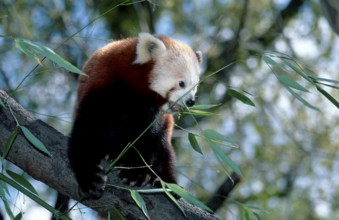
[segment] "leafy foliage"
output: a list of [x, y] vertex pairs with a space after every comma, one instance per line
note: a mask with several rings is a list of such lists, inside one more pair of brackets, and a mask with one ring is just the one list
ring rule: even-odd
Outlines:
[[[34, 1], [17, 1], [10, 5], [6, 1], [0, 3], [1, 40], [0, 88], [7, 90], [29, 109], [41, 118], [66, 133], [69, 131], [74, 98], [76, 74], [68, 74], [63, 70], [80, 73], [74, 66], [81, 67], [93, 50], [114, 38], [136, 35], [139, 31], [150, 31], [167, 34], [188, 42], [205, 53], [206, 76], [199, 86], [199, 103], [221, 103], [217, 106], [202, 104], [183, 112], [177, 123], [177, 128], [184, 128], [188, 138], [177, 138], [175, 142], [178, 154], [178, 174], [184, 188], [191, 192], [201, 201], [206, 202], [218, 186], [232, 170], [244, 176], [243, 183], [227, 202], [226, 206], [218, 210], [218, 216], [235, 218], [252, 219], [263, 219], [261, 211], [247, 204], [255, 204], [265, 210], [270, 219], [326, 219], [334, 219], [337, 212], [338, 189], [334, 174], [338, 172], [338, 96], [339, 82], [337, 76], [338, 40], [323, 20], [318, 1], [258, 1], [254, 5], [249, 1], [153, 1], [103, 1], [97, 2], [53, 2], [38, 0]], [[9, 196], [8, 184], [17, 183], [20, 191], [35, 195], [7, 174], [0, 180], [0, 193], [5, 211], [11, 219], [20, 219], [26, 211], [14, 212], [12, 202]], [[39, 151], [46, 153], [36, 137], [19, 123], [8, 139], [2, 157], [2, 176], [7, 168], [4, 160], [19, 132], [23, 132]], [[329, 212], [325, 217], [318, 211], [319, 203], [328, 207]], [[7, 108], [5, 100], [0, 100], [0, 108]], [[334, 186], [329, 191], [328, 185]]]

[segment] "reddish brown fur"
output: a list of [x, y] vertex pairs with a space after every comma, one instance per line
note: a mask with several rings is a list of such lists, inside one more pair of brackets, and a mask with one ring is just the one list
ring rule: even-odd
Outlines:
[[[131, 65], [136, 57], [136, 50], [137, 38], [129, 38], [119, 41], [115, 41], [96, 51], [86, 63], [83, 68], [83, 72], [86, 73], [86, 76], [80, 76], [79, 80], [78, 91], [74, 114], [75, 116], [79, 105], [86, 95], [98, 89], [101, 89], [108, 86], [113, 82], [121, 79], [131, 83], [132, 87], [143, 93], [150, 93], [148, 78], [155, 63], [152, 61], [142, 65], [137, 64]], [[168, 125], [168, 129], [169, 137], [172, 137], [172, 133], [174, 122], [172, 114], [164, 114], [163, 117]], [[172, 46], [176, 43], [171, 39], [165, 36], [158, 36], [163, 41], [167, 48]], [[113, 72], [112, 68], [115, 68]], [[141, 66], [143, 70], [140, 69]]]

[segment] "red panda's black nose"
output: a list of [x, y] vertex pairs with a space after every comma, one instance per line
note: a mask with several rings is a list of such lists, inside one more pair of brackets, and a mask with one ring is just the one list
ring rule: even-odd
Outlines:
[[189, 107], [193, 106], [195, 103], [196, 102], [192, 99], [190, 99], [186, 101], [186, 105]]

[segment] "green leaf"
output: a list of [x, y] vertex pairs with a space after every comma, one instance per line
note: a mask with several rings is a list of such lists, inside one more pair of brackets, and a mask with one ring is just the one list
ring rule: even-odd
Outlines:
[[111, 212], [113, 212], [115, 218], [116, 218], [120, 220], [125, 220], [124, 216], [123, 216], [119, 210], [113, 206], [110, 206], [109, 210], [108, 211], [108, 218], [106, 219], [109, 219], [107, 220], [112, 219], [111, 216]]
[[215, 113], [213, 113], [205, 111], [200, 110], [190, 109], [189, 112], [181, 112], [184, 114], [193, 115], [204, 116], [208, 116], [215, 115]]
[[255, 212], [253, 212], [254, 217], [255, 216], [257, 220], [261, 220], [261, 218], [259, 214]]
[[27, 45], [26, 40], [20, 39], [14, 39], [16, 47], [29, 57], [33, 59], [38, 63], [41, 64], [39, 57], [28, 48], [28, 43]]
[[287, 90], [296, 98], [306, 106], [314, 110], [319, 111], [320, 111], [319, 108], [318, 108], [314, 106], [309, 103], [298, 94], [291, 89], [290, 87], [286, 87]]
[[316, 81], [320, 81], [327, 82], [335, 84], [339, 84], [339, 81], [334, 80], [325, 78], [316, 77], [312, 77], [312, 79]]
[[191, 107], [190, 106], [190, 111], [191, 109], [198, 110], [208, 110], [212, 108], [220, 106], [220, 104], [213, 104], [207, 105], [209, 104], [206, 104], [202, 105], [195, 105]]
[[317, 90], [322, 94], [331, 102], [338, 108], [339, 108], [339, 102], [328, 93], [324, 90], [318, 86], [317, 85]]
[[[55, 208], [51, 206], [42, 199], [40, 198], [35, 194], [28, 190], [24, 187], [17, 183], [17, 182], [1, 173], [0, 174], [0, 180], [5, 182], [25, 195], [34, 201], [41, 206], [49, 211], [54, 214], [59, 213], [59, 211], [55, 209]], [[58, 216], [60, 220], [70, 220], [70, 218], [64, 215], [60, 215], [62, 216]]]
[[299, 90], [305, 92], [309, 92], [306, 88], [302, 86], [287, 75], [281, 74], [279, 75], [277, 75], [278, 80], [283, 84], [286, 86]]
[[10, 150], [10, 149], [14, 142], [17, 136], [19, 131], [19, 127], [16, 127], [16, 128], [11, 135], [5, 145], [4, 151], [3, 154], [3, 158], [6, 158]]
[[24, 135], [27, 139], [34, 147], [51, 157], [51, 155], [47, 149], [42, 142], [31, 133], [27, 128], [23, 126], [19, 126]]
[[5, 104], [1, 98], [0, 99], [0, 107], [1, 107], [5, 108]]
[[211, 213], [213, 213], [213, 211], [203, 203], [195, 198], [191, 195], [185, 190], [179, 186], [175, 184], [170, 183], [166, 183], [166, 186], [170, 189], [175, 193], [186, 200], [188, 202], [199, 207], [200, 208], [205, 210]]
[[9, 218], [12, 219], [14, 218], [14, 215], [12, 211], [11, 206], [8, 202], [9, 201], [11, 201], [12, 200], [7, 197], [10, 196], [10, 193], [8, 189], [8, 185], [4, 183], [6, 182], [4, 181], [0, 181], [0, 197], [4, 205], [4, 207]]
[[308, 81], [312, 84], [315, 85], [315, 84], [310, 78], [310, 77], [297, 67], [291, 63], [286, 59], [283, 59], [283, 62], [292, 69], [298, 74], [302, 77]]
[[229, 177], [229, 175], [226, 169], [225, 170], [225, 166], [228, 166], [235, 172], [240, 176], [243, 178], [244, 178], [243, 174], [237, 165], [230, 159], [228, 157], [220, 148], [220, 147], [215, 144], [215, 143], [210, 140], [207, 140], [207, 141], [213, 152], [216, 156], [218, 160], [221, 164], [224, 169], [224, 170], [227, 174]]
[[161, 181], [161, 185], [163, 190], [165, 193], [169, 198], [179, 209], [183, 214], [186, 218], [187, 216], [184, 209], [182, 207], [174, 197], [168, 190], [166, 187], [167, 185], [165, 182]]
[[6, 170], [7, 174], [16, 181], [30, 191], [35, 194], [38, 195], [37, 191], [35, 189], [31, 183], [26, 179], [22, 176], [9, 170]]
[[243, 102], [243, 103], [251, 106], [255, 106], [255, 105], [248, 97], [241, 93], [233, 89], [228, 89], [227, 94]]
[[203, 153], [199, 144], [195, 136], [196, 135], [192, 133], [188, 133], [188, 139], [193, 149], [197, 152], [203, 155]]
[[142, 211], [147, 218], [148, 219], [150, 219], [146, 205], [141, 195], [135, 190], [130, 190], [131, 195], [133, 199], [136, 203], [138, 206]]
[[285, 71], [282, 65], [278, 63], [271, 58], [265, 55], [264, 57], [263, 55], [263, 59], [267, 64], [271, 64], [270, 65], [283, 70]]
[[81, 70], [76, 67], [66, 60], [61, 57], [57, 54], [51, 49], [45, 46], [38, 43], [23, 39], [15, 39], [15, 41], [17, 48], [21, 50], [24, 53], [35, 60], [39, 63], [40, 63], [40, 61], [37, 55], [41, 55], [46, 57], [48, 59], [55, 63], [59, 66], [64, 68], [69, 71], [75, 73], [82, 75], [85, 75]]
[[17, 214], [13, 220], [21, 220], [22, 218], [22, 212], [21, 212]]
[[212, 141], [216, 141], [216, 142], [221, 144], [225, 142], [229, 145], [233, 147], [238, 147], [236, 143], [230, 138], [224, 135], [219, 133], [216, 131], [209, 129], [205, 130], [204, 129], [203, 133], [206, 138]]
[[250, 220], [249, 210], [245, 207], [244, 207], [242, 212], [243, 218], [245, 220]]

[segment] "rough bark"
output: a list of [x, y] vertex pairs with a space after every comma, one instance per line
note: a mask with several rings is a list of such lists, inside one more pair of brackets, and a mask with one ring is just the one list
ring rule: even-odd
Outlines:
[[[7, 95], [4, 91], [0, 90], [0, 99], [6, 103], [6, 107], [0, 107], [0, 153], [4, 152], [4, 147], [11, 134], [16, 128], [17, 124], [14, 118], [16, 118], [20, 125], [27, 127], [47, 148], [51, 155], [50, 157], [39, 151], [31, 145], [21, 133], [19, 133], [6, 159], [10, 161], [22, 169], [35, 179], [44, 183], [65, 195], [79, 201], [77, 193], [78, 186], [73, 174], [69, 166], [69, 162], [67, 158], [67, 137], [62, 134], [53, 128], [35, 117]], [[161, 194], [148, 195], [142, 195], [147, 206], [151, 219], [160, 219], [164, 220], [177, 219], [190, 219], [194, 220], [203, 219], [218, 219], [217, 217], [185, 202], [180, 199], [180, 203], [183, 207], [188, 217], [185, 217], [179, 210], [167, 197]], [[126, 219], [146, 219], [141, 210], [135, 204], [128, 191], [120, 190], [116, 188], [110, 187], [99, 200], [86, 200], [81, 202], [87, 206], [91, 207], [100, 213], [107, 213], [110, 207], [114, 207], [119, 210]], [[122, 185], [120, 180], [113, 172], [109, 177], [109, 182], [115, 185]]]

